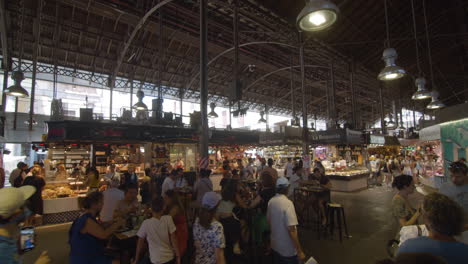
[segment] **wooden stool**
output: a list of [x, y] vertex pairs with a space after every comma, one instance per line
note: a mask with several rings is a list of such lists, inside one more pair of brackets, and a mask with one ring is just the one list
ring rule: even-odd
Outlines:
[[341, 204], [332, 203], [328, 203], [327, 205], [327, 209], [329, 228], [331, 235], [333, 236], [335, 225], [335, 216], [336, 218], [336, 223], [339, 231], [340, 241], [341, 243], [342, 241], [342, 228], [344, 225], [344, 229], [346, 236], [346, 238], [350, 238], [349, 237], [344, 210], [344, 209]]

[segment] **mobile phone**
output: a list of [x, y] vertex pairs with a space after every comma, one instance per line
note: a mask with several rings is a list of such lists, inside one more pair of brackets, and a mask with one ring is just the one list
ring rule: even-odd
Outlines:
[[20, 248], [22, 252], [26, 252], [31, 250], [35, 248], [35, 231], [34, 227], [30, 226], [25, 227], [21, 228], [20, 235]]

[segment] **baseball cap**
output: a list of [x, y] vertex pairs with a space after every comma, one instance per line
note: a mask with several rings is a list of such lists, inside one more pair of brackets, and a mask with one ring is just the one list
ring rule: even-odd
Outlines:
[[208, 192], [206, 193], [205, 193], [202, 199], [202, 207], [206, 208], [207, 209], [212, 209], [216, 207], [220, 201], [221, 200], [221, 196], [218, 193], [214, 192]]
[[0, 217], [7, 218], [14, 214], [16, 210], [22, 207], [27, 199], [31, 197], [35, 193], [36, 189], [34, 186], [24, 186], [17, 188], [13, 187], [9, 187], [0, 189], [0, 201], [2, 201], [0, 204]]
[[290, 184], [287, 178], [283, 177], [279, 177], [276, 182], [276, 187], [288, 187]]

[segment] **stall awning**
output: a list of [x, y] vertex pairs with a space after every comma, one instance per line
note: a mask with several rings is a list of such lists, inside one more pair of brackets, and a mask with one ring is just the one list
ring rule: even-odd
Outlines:
[[114, 122], [90, 121], [75, 121], [68, 120], [64, 121], [46, 121], [48, 128], [47, 142], [83, 141], [94, 142], [152, 142], [156, 141], [163, 142], [196, 142], [197, 139], [196, 130], [191, 128], [148, 125], [126, 124]]

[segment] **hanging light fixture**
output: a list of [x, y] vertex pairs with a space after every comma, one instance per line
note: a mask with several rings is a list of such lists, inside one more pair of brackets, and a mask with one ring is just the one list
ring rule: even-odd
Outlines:
[[431, 98], [431, 92], [427, 90], [425, 86], [426, 84], [426, 80], [424, 77], [420, 77], [415, 80], [415, 84], [417, 88], [417, 91], [413, 94], [412, 99], [415, 100], [421, 100]]
[[141, 87], [137, 92], [136, 95], [138, 99], [138, 102], [133, 105], [133, 108], [137, 110], [142, 111], [148, 110], [148, 107], [143, 103], [144, 93], [145, 92], [141, 91]]
[[267, 123], [266, 119], [264, 117], [265, 113], [266, 112], [262, 111], [260, 113], [261, 118], [259, 119], [258, 123]]
[[386, 24], [386, 33], [387, 37], [386, 44], [386, 48], [383, 52], [382, 60], [385, 62], [385, 66], [383, 70], [378, 74], [378, 79], [383, 81], [387, 81], [394, 80], [401, 78], [406, 75], [406, 71], [401, 67], [397, 66], [395, 62], [398, 56], [396, 50], [390, 47], [389, 28], [386, 0], [384, 0], [384, 5]]
[[211, 111], [208, 113], [208, 117], [211, 118], [218, 118], [218, 114], [214, 111], [216, 106], [217, 105], [213, 102], [211, 103], [210, 104]]
[[428, 54], [429, 66], [431, 78], [432, 91], [431, 96], [432, 94], [432, 99], [430, 103], [427, 105], [427, 109], [439, 109], [445, 107], [445, 104], [441, 101], [439, 99], [439, 94], [435, 88], [434, 77], [433, 69], [432, 64], [431, 49], [429, 37], [429, 28], [428, 28], [426, 12], [425, 0], [423, 0], [423, 14], [426, 32], [426, 37], [428, 50]]
[[445, 107], [445, 104], [441, 101], [439, 99], [439, 93], [437, 91], [433, 91], [432, 94], [432, 98], [431, 102], [427, 105], [427, 109], [431, 109], [431, 110], [443, 108]]
[[300, 30], [305, 31], [318, 31], [323, 30], [329, 27], [335, 23], [338, 17], [339, 10], [337, 6], [332, 2], [328, 0], [308, 0], [305, 6], [299, 14], [296, 21], [297, 26]]
[[5, 90], [5, 94], [12, 96], [24, 98], [29, 96], [29, 94], [27, 90], [21, 86], [21, 83], [24, 79], [24, 75], [22, 71], [14, 71], [11, 78], [14, 80], [14, 84]]
[[[415, 80], [415, 84], [417, 88], [417, 91], [413, 94], [412, 99], [415, 100], [422, 100], [426, 99], [431, 98], [431, 92], [426, 89], [426, 80], [424, 77], [420, 77]], [[413, 33], [415, 41], [416, 62], [418, 70], [418, 76], [422, 76], [422, 71], [420, 66], [419, 57], [418, 41], [417, 36], [416, 19], [414, 5], [414, 0], [411, 0], [412, 13], [413, 23]]]
[[310, 125], [310, 126], [309, 130], [312, 131], [316, 132], [314, 131], [316, 131], [315, 126], [315, 122], [312, 122]]
[[392, 118], [391, 114], [389, 117], [390, 120], [386, 123], [386, 127], [392, 129], [396, 127], [396, 125]]

